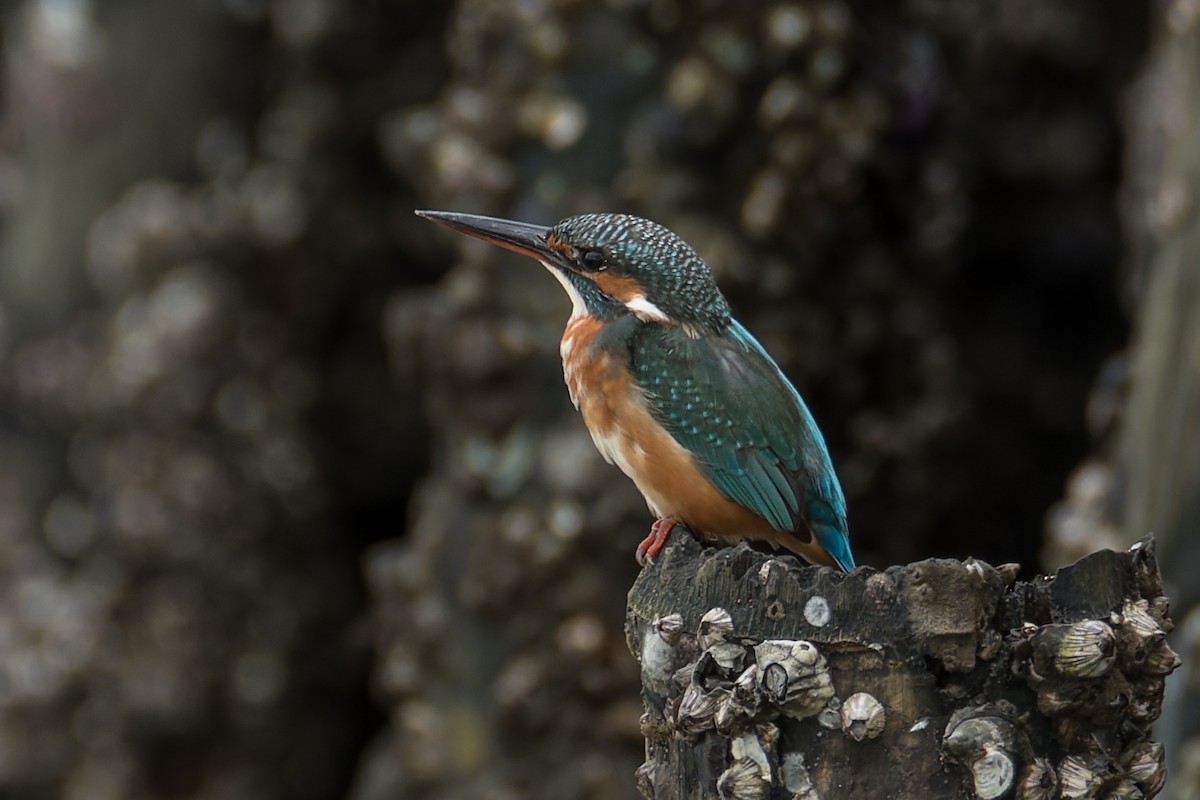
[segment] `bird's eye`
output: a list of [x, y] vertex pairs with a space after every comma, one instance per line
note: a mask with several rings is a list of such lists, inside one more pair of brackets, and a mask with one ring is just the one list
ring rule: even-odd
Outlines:
[[606, 268], [605, 257], [601, 251], [597, 250], [586, 250], [580, 256], [580, 263], [584, 269], [591, 271], [600, 271]]

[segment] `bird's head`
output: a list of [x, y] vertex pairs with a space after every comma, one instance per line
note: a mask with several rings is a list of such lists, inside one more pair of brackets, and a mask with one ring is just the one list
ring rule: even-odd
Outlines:
[[710, 269], [679, 236], [657, 223], [636, 216], [604, 213], [570, 217], [550, 227], [453, 212], [417, 211], [418, 215], [497, 245], [536, 258], [556, 276], [572, 298], [575, 313], [609, 319], [631, 314], [647, 322], [681, 325], [691, 330], [707, 329], [718, 333], [730, 320], [729, 306], [717, 287]]

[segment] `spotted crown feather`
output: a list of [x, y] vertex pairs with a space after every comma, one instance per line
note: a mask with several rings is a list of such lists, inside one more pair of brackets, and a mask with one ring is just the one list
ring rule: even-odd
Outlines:
[[675, 321], [687, 324], [699, 324], [717, 333], [724, 330], [731, 318], [729, 306], [716, 284], [710, 268], [681, 237], [658, 223], [633, 215], [600, 213], [575, 216], [561, 221], [550, 230], [548, 237], [568, 246], [583, 249], [599, 249], [605, 256], [610, 269], [634, 279], [644, 288], [648, 299]]

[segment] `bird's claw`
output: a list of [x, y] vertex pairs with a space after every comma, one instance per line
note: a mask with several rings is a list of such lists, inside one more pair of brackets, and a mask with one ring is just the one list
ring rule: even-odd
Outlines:
[[662, 549], [671, 531], [679, 522], [675, 518], [667, 517], [655, 521], [652, 525], [649, 534], [638, 546], [636, 552], [636, 559], [638, 564], [643, 567], [652, 564]]

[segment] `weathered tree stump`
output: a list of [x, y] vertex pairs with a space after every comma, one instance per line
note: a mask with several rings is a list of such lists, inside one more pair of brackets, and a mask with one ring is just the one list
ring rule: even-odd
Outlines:
[[687, 534], [673, 537], [658, 563], [642, 571], [629, 595], [626, 638], [641, 666], [647, 758], [637, 775], [639, 788], [647, 798], [941, 799], [946, 798], [1150, 798], [1160, 789], [1165, 775], [1163, 746], [1148, 740], [1149, 727], [1161, 711], [1165, 678], [1179, 663], [1164, 637], [1171, 627], [1150, 537], [1123, 552], [1099, 551], [1050, 576], [1018, 583], [1017, 566], [935, 559], [879, 571], [864, 567], [845, 575], [746, 547], [703, 548]]

